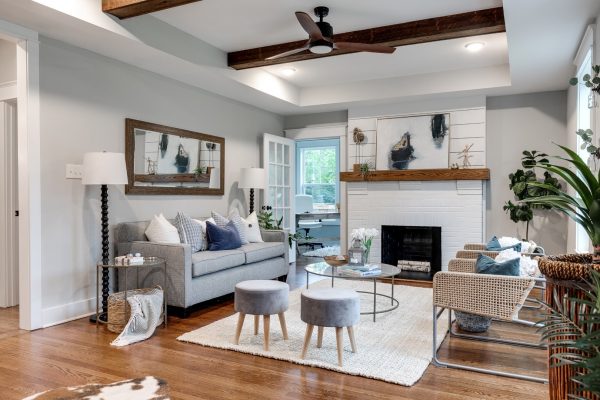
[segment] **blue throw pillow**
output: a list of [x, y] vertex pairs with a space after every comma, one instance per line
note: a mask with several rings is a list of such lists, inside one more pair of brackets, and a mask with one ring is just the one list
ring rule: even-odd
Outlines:
[[500, 251], [508, 249], [513, 249], [518, 252], [521, 252], [522, 247], [520, 242], [514, 245], [502, 247], [497, 237], [493, 236], [488, 242], [486, 245], [486, 250], [491, 251]]
[[480, 253], [476, 262], [476, 272], [483, 274], [501, 275], [512, 276], [520, 276], [520, 258], [517, 258], [500, 262], [498, 262], [491, 258]]
[[211, 251], [228, 250], [240, 248], [242, 245], [240, 236], [235, 226], [231, 220], [225, 227], [220, 227], [208, 221], [207, 220], [206, 227], [207, 225], [208, 250]]

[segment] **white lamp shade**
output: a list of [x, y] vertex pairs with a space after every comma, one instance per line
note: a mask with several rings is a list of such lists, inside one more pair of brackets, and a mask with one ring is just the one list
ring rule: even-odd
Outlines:
[[239, 188], [245, 189], [243, 188], [264, 189], [266, 182], [265, 175], [265, 170], [262, 168], [242, 168], [240, 178], [239, 184]]
[[92, 185], [115, 184], [113, 185], [127, 184], [128, 182], [124, 153], [100, 152], [84, 153], [83, 164], [83, 169], [82, 184], [87, 185]]

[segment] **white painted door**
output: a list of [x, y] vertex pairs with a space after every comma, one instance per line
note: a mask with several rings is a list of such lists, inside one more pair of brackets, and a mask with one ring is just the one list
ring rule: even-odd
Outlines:
[[0, 101], [0, 225], [0, 307], [9, 307], [17, 305], [19, 297], [18, 288], [18, 222], [16, 211], [18, 209], [17, 182], [17, 117], [16, 102]]
[[[284, 230], [293, 234], [295, 230], [294, 197], [294, 190], [295, 186], [294, 179], [295, 173], [294, 169], [295, 163], [295, 141], [283, 137], [265, 133], [263, 137], [263, 166], [266, 170], [267, 176], [267, 185], [263, 198], [264, 206], [271, 206], [275, 221], [282, 219], [281, 225]], [[289, 262], [296, 262], [295, 242], [290, 250]]]

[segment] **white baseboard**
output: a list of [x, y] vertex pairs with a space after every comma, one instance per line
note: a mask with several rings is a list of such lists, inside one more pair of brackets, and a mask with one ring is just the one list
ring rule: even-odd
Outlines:
[[45, 328], [78, 319], [86, 317], [95, 313], [96, 303], [96, 298], [91, 298], [75, 302], [43, 309], [42, 316], [42, 327]]

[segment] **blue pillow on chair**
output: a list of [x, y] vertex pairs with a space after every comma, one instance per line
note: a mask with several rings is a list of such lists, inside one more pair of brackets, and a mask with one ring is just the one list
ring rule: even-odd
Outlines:
[[496, 261], [492, 258], [482, 254], [479, 254], [476, 263], [476, 272], [483, 274], [501, 275], [512, 276], [520, 276], [520, 258], [516, 258], [500, 262]]
[[513, 249], [518, 252], [522, 252], [521, 251], [522, 246], [520, 242], [513, 245], [509, 246], [502, 247], [497, 237], [493, 236], [488, 242], [486, 245], [486, 250], [491, 251], [500, 251], [508, 249]]
[[209, 244], [207, 249], [211, 251], [228, 250], [240, 248], [242, 245], [239, 233], [232, 221], [226, 224], [225, 227], [220, 227], [208, 221], [206, 222], [207, 230], [207, 236]]

